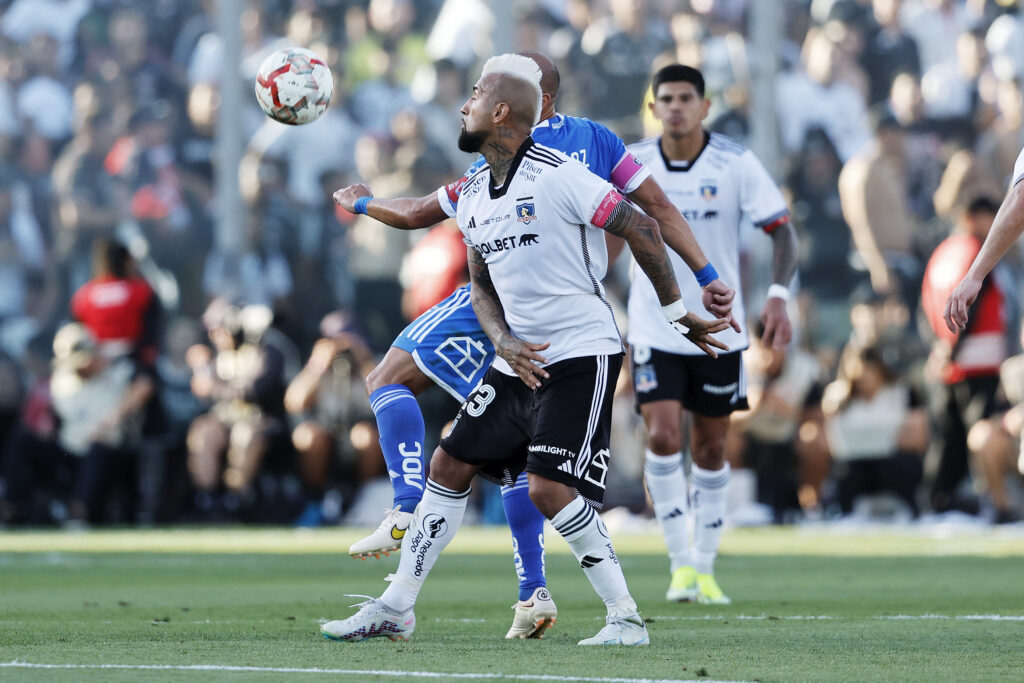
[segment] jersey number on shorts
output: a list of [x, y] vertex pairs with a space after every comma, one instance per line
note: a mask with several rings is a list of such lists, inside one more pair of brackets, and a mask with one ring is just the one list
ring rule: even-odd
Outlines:
[[466, 407], [466, 412], [473, 417], [478, 417], [483, 414], [487, 406], [494, 400], [496, 393], [493, 387], [488, 384], [483, 384], [467, 402]]

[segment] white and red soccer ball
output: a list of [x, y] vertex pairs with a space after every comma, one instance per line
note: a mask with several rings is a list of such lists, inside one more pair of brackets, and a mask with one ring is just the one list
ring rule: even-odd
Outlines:
[[314, 121], [326, 111], [332, 100], [334, 88], [333, 76], [327, 64], [310, 50], [299, 47], [291, 47], [275, 51], [264, 60], [259, 69], [255, 81], [255, 93], [262, 110], [274, 120], [291, 125], [305, 124]]

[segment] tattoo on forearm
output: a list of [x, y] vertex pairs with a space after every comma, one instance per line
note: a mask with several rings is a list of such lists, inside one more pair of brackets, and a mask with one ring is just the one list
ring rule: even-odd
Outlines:
[[472, 285], [471, 294], [472, 305], [483, 330], [497, 347], [500, 339], [509, 331], [504, 318], [504, 311], [490, 275], [486, 262], [480, 253], [474, 249], [470, 249], [469, 268]]
[[626, 239], [638, 264], [651, 281], [662, 304], [665, 305], [679, 299], [680, 295], [672, 266], [656, 223], [651, 219], [642, 215], [625, 202], [620, 202], [613, 210], [604, 228], [607, 232]]
[[791, 223], [787, 222], [779, 226], [772, 232], [773, 248], [773, 283], [789, 284], [796, 270], [798, 254], [798, 248], [795, 231]]

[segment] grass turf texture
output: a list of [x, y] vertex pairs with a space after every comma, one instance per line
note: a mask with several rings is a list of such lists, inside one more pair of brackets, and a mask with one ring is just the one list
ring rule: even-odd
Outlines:
[[[649, 622], [650, 648], [578, 648], [575, 643], [600, 629], [604, 611], [561, 539], [549, 532], [548, 583], [560, 609], [559, 623], [543, 641], [504, 641], [516, 589], [506, 529], [463, 529], [430, 576], [417, 605], [417, 629], [412, 643], [397, 644], [381, 639], [360, 643], [332, 643], [317, 635], [320, 621], [351, 615], [349, 592], [378, 595], [385, 586], [381, 579], [397, 565], [397, 557], [362, 562], [328, 551], [346, 548], [360, 533], [349, 530], [205, 530], [99, 532], [79, 535], [10, 532], [0, 535], [0, 664], [14, 661], [57, 665], [234, 666], [361, 671], [503, 674], [527, 681], [530, 675], [606, 679], [941, 681], [950, 680], [1018, 680], [1024, 667], [1024, 593], [1021, 574], [1024, 539], [1021, 534], [972, 529], [950, 538], [883, 530], [863, 532], [773, 528], [727, 532], [716, 575], [735, 603], [728, 607], [668, 604], [663, 599], [669, 575], [660, 539], [653, 534], [619, 535], [616, 542], [629, 585]], [[396, 680], [364, 674], [152, 669], [36, 669], [0, 667], [0, 679], [37, 681], [338, 680]]]

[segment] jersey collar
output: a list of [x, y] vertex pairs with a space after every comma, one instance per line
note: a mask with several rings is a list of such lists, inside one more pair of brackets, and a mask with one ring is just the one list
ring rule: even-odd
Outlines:
[[703, 152], [708, 146], [710, 139], [710, 134], [705, 131], [703, 145], [694, 160], [687, 165], [683, 165], [679, 162], [673, 162], [666, 157], [661, 144], [663, 138], [659, 137], [657, 141], [657, 147], [663, 161], [665, 167], [668, 171], [675, 172], [689, 172], [696, 164]]
[[524, 155], [534, 144], [532, 137], [528, 136], [517, 151], [513, 159], [510, 167], [506, 175], [504, 183], [501, 187], [495, 188], [493, 182], [493, 175], [489, 175], [488, 187], [491, 199], [494, 200], [505, 196], [513, 178], [517, 172]]
[[553, 116], [549, 118], [539, 122], [535, 127], [534, 125], [534, 130], [541, 128], [553, 127], [554, 124], [559, 124], [563, 121], [564, 117], [561, 113], [555, 112]]

